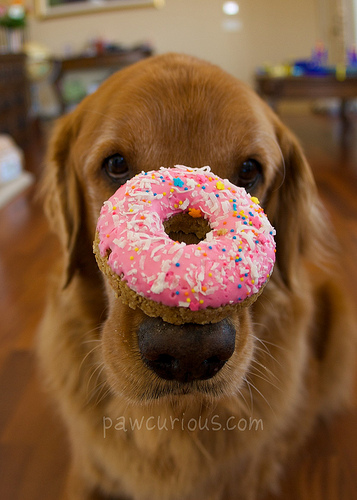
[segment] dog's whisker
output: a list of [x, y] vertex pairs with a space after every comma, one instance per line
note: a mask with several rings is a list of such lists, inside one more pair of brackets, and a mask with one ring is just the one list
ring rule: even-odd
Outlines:
[[186, 430], [187, 434], [189, 434], [191, 438], [191, 439], [195, 444], [204, 457], [211, 462], [215, 461], [214, 460], [214, 458], [210, 452], [209, 454], [209, 452], [200, 440], [199, 440], [197, 435], [195, 434], [197, 433], [190, 432], [187, 428]]
[[83, 341], [82, 344], [83, 345], [96, 342], [102, 342], [102, 339], [91, 339], [89, 340]]
[[[251, 416], [253, 415], [253, 409], [252, 404], [249, 405], [246, 398], [241, 390], [242, 389], [237, 388], [236, 390], [238, 394], [236, 395], [239, 400], [239, 402], [240, 404], [242, 399], [243, 401], [244, 406], [243, 407], [240, 405], [241, 410]], [[239, 397], [240, 395], [240, 399]]]
[[87, 391], [89, 390], [90, 384], [92, 379], [95, 374], [99, 369], [99, 373], [97, 375], [96, 384], [97, 382], [99, 377], [105, 367], [105, 363], [103, 362], [98, 362], [93, 365], [93, 368], [96, 364], [97, 365], [96, 367], [92, 372], [89, 378], [88, 377], [87, 387]]
[[268, 356], [276, 363], [282, 368], [283, 368], [283, 365], [279, 362], [277, 358], [272, 355], [271, 352], [266, 350], [261, 347], [257, 346], [255, 346], [255, 351], [262, 353], [264, 356]]
[[[289, 352], [290, 351], [286, 348], [282, 346], [275, 343], [269, 341], [265, 339], [264, 340], [253, 335], [254, 338], [261, 343], [268, 349], [269, 349], [269, 347], [265, 345], [267, 344], [270, 346], [274, 347], [281, 350], [285, 352]], [[256, 323], [256, 325], [260, 326], [264, 326], [266, 325], [261, 325], [258, 323]]]
[[80, 374], [80, 372], [85, 362], [90, 355], [93, 354], [94, 351], [100, 347], [100, 344], [99, 344], [95, 346], [86, 354], [81, 362], [81, 363], [78, 370]]
[[281, 392], [282, 392], [282, 389], [275, 384], [261, 373], [262, 372], [255, 367], [252, 367], [250, 371], [251, 376], [258, 378], [262, 380], [267, 383]]
[[246, 378], [247, 377], [243, 377], [243, 381], [245, 382], [247, 386], [249, 391], [251, 404], [251, 409], [253, 415], [254, 409], [254, 401], [252, 391], [249, 383]]
[[275, 416], [275, 413], [272, 407], [266, 398], [262, 393], [252, 382], [248, 381], [248, 379], [249, 375], [247, 374], [244, 378], [244, 379], [249, 386], [250, 387], [252, 387], [263, 399], [269, 407], [270, 409], [273, 413]]
[[[89, 393], [89, 386], [87, 386], [87, 394], [88, 392], [87, 400], [87, 404], [88, 404], [93, 401], [93, 400], [96, 395], [99, 396], [104, 386], [107, 386], [107, 382], [106, 380], [102, 380], [98, 384], [96, 380], [96, 384], [94, 388], [93, 387]], [[99, 377], [102, 372], [105, 366], [104, 365], [100, 371]], [[98, 404], [96, 403], [92, 406], [94, 407]]]
[[[267, 374], [276, 379], [276, 381], [280, 383], [280, 380], [274, 372], [268, 368], [263, 364], [257, 360], [253, 358], [251, 362], [259, 366], [265, 370], [266, 374]], [[255, 369], [257, 369], [256, 366]]]
[[[100, 399], [95, 402], [95, 406], [99, 406], [102, 401], [103, 401], [110, 395], [112, 391], [110, 387], [108, 387], [106, 391], [105, 391]], [[105, 383], [106, 382], [103, 382], [103, 386]], [[99, 393], [100, 395], [100, 392]]]
[[82, 333], [83, 337], [86, 339], [81, 342], [84, 344], [88, 342], [90, 342], [93, 340], [98, 340], [100, 341], [102, 339], [89, 339], [88, 341], [88, 336], [89, 336], [95, 332], [100, 332], [102, 328], [102, 326], [101, 325], [97, 325], [97, 326], [89, 330], [87, 330]]

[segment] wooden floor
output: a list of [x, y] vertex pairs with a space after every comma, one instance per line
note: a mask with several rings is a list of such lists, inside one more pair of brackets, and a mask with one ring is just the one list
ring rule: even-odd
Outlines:
[[[33, 350], [33, 339], [43, 309], [46, 275], [58, 250], [56, 241], [49, 233], [40, 205], [33, 200], [34, 189], [32, 188], [0, 211], [0, 442], [0, 500], [61, 500], [69, 455], [65, 434], [59, 419], [42, 393], [36, 374]], [[350, 281], [345, 285], [357, 302], [357, 120], [344, 136], [338, 119], [321, 116], [283, 116], [283, 118], [300, 137], [315, 174], [320, 192], [343, 247], [343, 264], [349, 272]], [[314, 435], [295, 463], [291, 463], [283, 484], [282, 500], [357, 500], [357, 391], [355, 401], [350, 412], [339, 417], [332, 422], [319, 424]], [[27, 168], [38, 175], [42, 169], [43, 140], [37, 134], [26, 152]]]

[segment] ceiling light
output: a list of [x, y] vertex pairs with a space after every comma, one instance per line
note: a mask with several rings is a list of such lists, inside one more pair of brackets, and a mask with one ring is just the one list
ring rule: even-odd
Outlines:
[[239, 11], [239, 5], [234, 1], [227, 1], [226, 3], [225, 1], [222, 8], [224, 13], [228, 15], [236, 15]]

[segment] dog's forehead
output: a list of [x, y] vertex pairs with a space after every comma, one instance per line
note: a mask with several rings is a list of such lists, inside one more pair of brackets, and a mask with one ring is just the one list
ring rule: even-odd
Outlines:
[[186, 59], [172, 62], [165, 58], [141, 65], [137, 65], [115, 74], [83, 105], [83, 137], [91, 137], [92, 149], [108, 155], [119, 151], [137, 166], [138, 171], [151, 169], [162, 165], [169, 166], [180, 163], [197, 166], [208, 164], [221, 170], [225, 164], [226, 175], [243, 158], [254, 157], [264, 162], [264, 156], [280, 156], [275, 140], [274, 125], [267, 107], [249, 87], [216, 66], [196, 61], [192, 64]]

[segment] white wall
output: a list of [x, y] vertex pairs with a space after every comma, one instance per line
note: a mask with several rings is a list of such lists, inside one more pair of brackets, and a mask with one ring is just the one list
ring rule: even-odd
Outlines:
[[82, 50], [88, 40], [99, 36], [128, 45], [148, 40], [154, 45], [156, 52], [161, 53], [169, 51], [185, 52], [203, 58], [219, 65], [239, 78], [250, 81], [255, 68], [265, 62], [279, 63], [291, 58], [308, 57], [318, 37], [318, 23], [315, 2], [311, 0], [238, 0], [240, 11], [234, 19], [241, 28], [237, 31], [228, 31], [223, 28], [227, 18], [222, 11], [223, 0], [166, 0], [166, 5], [163, 9], [148, 8], [130, 9], [45, 20], [31, 19], [29, 27], [30, 38], [46, 45], [56, 55], [61, 55], [69, 44], [75, 52]]

